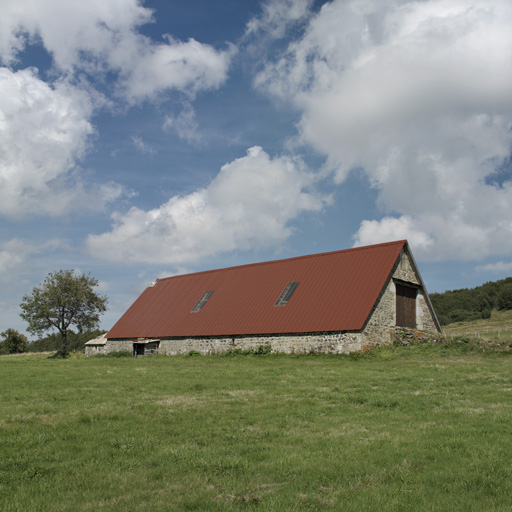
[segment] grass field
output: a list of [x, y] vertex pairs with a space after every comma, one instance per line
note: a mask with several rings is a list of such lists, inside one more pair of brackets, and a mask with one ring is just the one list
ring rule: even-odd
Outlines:
[[512, 339], [512, 310], [501, 311], [493, 310], [490, 319], [482, 319], [465, 322], [458, 322], [442, 327], [447, 336], [457, 336], [466, 335], [492, 341]]
[[511, 511], [512, 496], [512, 356], [503, 352], [484, 353], [472, 344], [448, 344], [380, 348], [362, 356], [282, 356], [101, 358], [53, 360], [46, 356], [0, 357], [0, 511], [147, 511], [220, 510], [469, 511]]

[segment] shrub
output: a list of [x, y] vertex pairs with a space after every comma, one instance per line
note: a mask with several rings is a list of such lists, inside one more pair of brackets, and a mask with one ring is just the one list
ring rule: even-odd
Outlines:
[[0, 334], [3, 339], [1, 346], [3, 353], [12, 354], [21, 353], [26, 352], [27, 348], [27, 340], [26, 336], [25, 336], [14, 329], [8, 329]]
[[219, 353], [218, 355], [224, 357], [230, 357], [240, 355], [246, 356], [251, 355], [267, 355], [272, 353], [272, 348], [270, 343], [266, 343], [258, 346], [254, 349], [229, 348], [228, 350]]
[[272, 348], [270, 343], [266, 343], [263, 345], [258, 346], [254, 352], [255, 355], [267, 355], [272, 353]]
[[462, 309], [455, 309], [449, 313], [450, 322], [456, 322], [471, 321], [481, 317], [481, 315], [475, 312]]
[[116, 358], [132, 357], [132, 353], [129, 351], [116, 351], [114, 352], [110, 352], [106, 354], [98, 354], [93, 357]]
[[347, 357], [350, 359], [355, 361], [359, 361], [363, 360], [366, 356], [367, 355], [363, 352], [352, 352], [347, 355]]
[[512, 282], [504, 286], [498, 296], [497, 301], [498, 308], [501, 310], [507, 310], [512, 309]]
[[491, 314], [492, 312], [490, 308], [487, 308], [482, 311], [481, 315], [483, 319], [487, 319], [491, 318]]

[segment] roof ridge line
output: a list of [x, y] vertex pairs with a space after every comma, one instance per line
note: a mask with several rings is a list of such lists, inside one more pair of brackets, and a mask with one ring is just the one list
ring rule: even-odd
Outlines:
[[201, 271], [197, 272], [190, 272], [186, 274], [180, 274], [163, 278], [158, 278], [155, 280], [159, 282], [161, 281], [186, 277], [192, 275], [207, 274], [235, 269], [239, 269], [254, 266], [259, 266], [289, 261], [316, 257], [320, 257], [332, 255], [336, 253], [348, 252], [366, 250], [377, 247], [402, 244], [403, 245], [408, 243], [406, 239], [405, 239], [382, 243], [356, 247], [320, 253], [316, 253], [280, 259], [267, 261], [250, 263], [246, 264]]

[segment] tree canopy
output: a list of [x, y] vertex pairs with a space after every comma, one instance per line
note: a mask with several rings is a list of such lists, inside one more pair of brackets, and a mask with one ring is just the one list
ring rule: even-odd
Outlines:
[[0, 334], [0, 337], [4, 338], [0, 342], [0, 353], [12, 354], [25, 352], [27, 349], [27, 340], [26, 336], [25, 336], [14, 329], [8, 329]]
[[503, 310], [512, 309], [512, 281], [503, 286], [497, 298], [497, 304], [499, 309]]
[[20, 315], [28, 324], [28, 331], [34, 334], [40, 334], [56, 329], [60, 332], [61, 336], [60, 356], [65, 357], [68, 349], [68, 332], [73, 324], [80, 333], [97, 328], [100, 314], [106, 311], [107, 298], [99, 295], [93, 290], [99, 282], [89, 275], [78, 275], [72, 270], [61, 270], [49, 274], [39, 286], [34, 288], [31, 294], [24, 296], [20, 305], [22, 311]]

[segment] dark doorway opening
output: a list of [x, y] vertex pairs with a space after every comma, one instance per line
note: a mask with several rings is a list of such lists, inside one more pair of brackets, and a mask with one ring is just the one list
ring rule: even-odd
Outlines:
[[134, 343], [133, 346], [133, 354], [135, 357], [140, 356], [144, 356], [145, 354], [145, 344], [139, 343]]
[[133, 349], [132, 353], [134, 357], [142, 356], [146, 356], [154, 354], [158, 350], [159, 346], [159, 340], [149, 339], [144, 340], [139, 340], [133, 343]]

